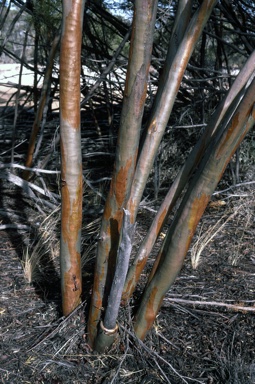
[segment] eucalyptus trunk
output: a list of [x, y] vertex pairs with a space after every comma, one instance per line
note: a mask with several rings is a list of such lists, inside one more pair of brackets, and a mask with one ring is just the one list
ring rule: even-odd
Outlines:
[[[160, 85], [153, 106], [149, 121], [148, 120], [146, 137], [144, 142], [142, 148], [136, 168], [129, 201], [127, 207], [131, 214], [131, 220], [135, 220], [144, 189], [157, 154], [158, 149], [166, 128], [186, 68], [191, 55], [206, 23], [217, 1], [218, 0], [204, 0], [201, 6], [194, 14], [178, 47], [176, 54], [174, 55], [175, 49], [170, 48], [175, 37], [175, 33], [170, 43], [170, 46], [163, 71], [163, 81], [160, 81]], [[187, 2], [186, 7], [180, 14], [181, 16], [185, 9], [185, 23], [188, 22], [189, 9], [190, 3]], [[178, 36], [181, 37], [185, 29], [181, 27]]]
[[94, 346], [94, 341], [98, 330], [98, 326], [101, 316], [102, 307], [107, 306], [107, 297], [110, 291], [111, 285], [113, 279], [122, 225], [123, 215], [123, 209], [125, 209], [130, 193], [137, 157], [143, 113], [147, 92], [147, 82], [150, 64], [153, 40], [153, 34], [155, 23], [157, 8], [157, 1], [153, 0], [147, 0], [143, 1], [137, 0], [135, 6], [130, 47], [129, 58], [122, 111], [116, 153], [115, 164], [110, 189], [105, 206], [98, 245], [91, 305], [88, 325], [90, 344]]
[[187, 184], [193, 172], [202, 158], [212, 138], [219, 129], [223, 129], [221, 122], [224, 120], [230, 119], [232, 115], [231, 111], [240, 100], [242, 96], [243, 90], [247, 82], [254, 72], [255, 50], [249, 58], [238, 75], [228, 92], [226, 96], [218, 106], [211, 118], [207, 127], [201, 137], [188, 156], [187, 160], [178, 174], [155, 216], [148, 232], [140, 246], [135, 258], [132, 264], [129, 268], [123, 291], [122, 299], [125, 303], [130, 298], [134, 290], [157, 238], [168, 216], [181, 194], [184, 188]]
[[61, 270], [62, 308], [65, 316], [72, 312], [80, 302], [82, 290], [81, 263], [81, 237], [82, 215], [82, 168], [81, 145], [80, 118], [80, 77], [81, 69], [80, 65], [81, 53], [82, 26], [84, 10], [84, 0], [63, 0], [63, 17], [60, 58], [60, 133], [61, 155], [61, 192], [62, 196], [61, 215], [61, 239], [60, 248]]
[[220, 132], [211, 142], [206, 153], [180, 206], [155, 263], [156, 265], [149, 283], [145, 290], [144, 294], [136, 315], [134, 327], [135, 332], [139, 339], [144, 339], [146, 333], [151, 327], [159, 310], [164, 297], [166, 293], [175, 280], [182, 267], [184, 259], [188, 250], [197, 225], [224, 171], [232, 156], [249, 130], [254, 125], [255, 119], [254, 97], [255, 91], [255, 81], [254, 79], [230, 120], [228, 122], [223, 134]]

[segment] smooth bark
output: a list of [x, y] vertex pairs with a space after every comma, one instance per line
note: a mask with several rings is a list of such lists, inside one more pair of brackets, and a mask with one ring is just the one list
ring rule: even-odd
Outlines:
[[119, 248], [116, 263], [115, 275], [114, 276], [108, 300], [104, 318], [100, 325], [100, 330], [99, 334], [96, 339], [96, 344], [95, 349], [100, 352], [103, 352], [106, 348], [110, 346], [114, 340], [114, 334], [116, 337], [116, 332], [118, 328], [117, 320], [118, 316], [122, 293], [124, 284], [126, 277], [131, 252], [133, 243], [133, 238], [135, 225], [130, 223], [130, 213], [124, 209], [124, 215]]
[[110, 189], [105, 206], [98, 245], [91, 306], [88, 325], [90, 344], [93, 345], [97, 332], [103, 306], [107, 305], [105, 298], [108, 296], [113, 278], [118, 246], [122, 224], [123, 212], [129, 197], [137, 156], [142, 119], [147, 90], [147, 82], [150, 64], [154, 30], [157, 7], [157, 1], [153, 0], [140, 1], [136, 0], [135, 5], [129, 59], [119, 133], [116, 152], [115, 164]]
[[[189, 155], [184, 165], [178, 174], [162, 203], [155, 217], [145, 238], [140, 246], [134, 261], [130, 267], [128, 273], [124, 288], [122, 297], [125, 302], [130, 298], [138, 281], [151, 251], [160, 232], [161, 231], [166, 219], [171, 211], [197, 165], [198, 165], [212, 137], [214, 136], [221, 125], [222, 119], [231, 118], [232, 114], [231, 109], [229, 115], [227, 112], [231, 104], [239, 103], [242, 91], [244, 88], [247, 82], [252, 76], [254, 71], [255, 51], [254, 51], [245, 64], [229, 90], [229, 92], [219, 105], [210, 120], [203, 134]], [[224, 129], [224, 126], [220, 129]]]
[[229, 122], [223, 135], [217, 137], [212, 141], [202, 162], [180, 206], [162, 247], [159, 254], [156, 271], [145, 291], [137, 313], [134, 327], [136, 335], [143, 340], [146, 334], [151, 327], [158, 312], [165, 294], [173, 283], [181, 268], [193, 236], [197, 225], [210, 199], [211, 195], [215, 189], [228, 163], [248, 131], [254, 125], [255, 117], [254, 99], [255, 89], [255, 79], [253, 81], [233, 116]]
[[[187, 65], [191, 55], [215, 4], [218, 0], [204, 0], [201, 6], [192, 18], [184, 36], [174, 57], [170, 54], [167, 59], [170, 61], [171, 67], [168, 71], [163, 71], [164, 81], [161, 82], [162, 89], [157, 90], [160, 96], [156, 97], [148, 124], [146, 137], [141, 151], [133, 180], [131, 194], [127, 207], [131, 214], [131, 220], [135, 221], [135, 219], [142, 196], [148, 177], [153, 165], [161, 141], [171, 113], [181, 82]], [[164, 68], [168, 68], [168, 63], [166, 63]]]
[[81, 268], [81, 236], [82, 214], [82, 168], [81, 145], [80, 122], [80, 69], [82, 28], [84, 4], [84, 0], [63, 0], [63, 18], [60, 61], [60, 134], [61, 156], [61, 191], [62, 195], [61, 214], [61, 241], [60, 245], [62, 301], [63, 314], [66, 316], [75, 309], [80, 302], [82, 289]]

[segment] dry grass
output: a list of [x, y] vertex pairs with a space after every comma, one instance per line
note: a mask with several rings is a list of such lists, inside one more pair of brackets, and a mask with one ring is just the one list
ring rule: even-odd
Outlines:
[[39, 270], [40, 262], [40, 261], [43, 257], [45, 253], [40, 245], [40, 241], [31, 247], [29, 246], [24, 250], [23, 255], [21, 262], [24, 273], [24, 276], [28, 283], [30, 284], [34, 282], [39, 282], [41, 278], [41, 274]]
[[229, 216], [225, 215], [217, 221], [214, 225], [210, 226], [208, 230], [207, 231], [203, 233], [203, 224], [201, 227], [200, 232], [196, 241], [191, 250], [191, 262], [193, 269], [197, 268], [200, 262], [202, 253], [206, 247], [214, 238], [220, 231], [222, 231], [226, 224], [236, 216], [238, 212], [238, 208], [236, 211]]
[[[51, 212], [51, 214], [44, 218], [39, 227], [35, 239], [23, 250], [23, 256], [21, 262], [25, 277], [28, 283], [39, 283], [42, 278], [44, 268], [48, 266], [44, 265], [46, 260], [54, 261], [59, 254], [58, 226], [59, 222], [60, 212], [60, 207]], [[39, 220], [43, 218], [39, 218]]]
[[[241, 189], [233, 197], [232, 202], [224, 206], [225, 211], [216, 222], [215, 224], [211, 225], [210, 222], [211, 220], [204, 216], [201, 221], [201, 226], [191, 250], [191, 263], [194, 270], [200, 265], [202, 254], [211, 242], [218, 236], [228, 235], [230, 229], [232, 233], [227, 248], [228, 257], [228, 261], [232, 266], [237, 266], [245, 252], [244, 248], [247, 242], [249, 250], [250, 248], [250, 238], [249, 229], [252, 225], [252, 221], [254, 218], [254, 206], [255, 194], [252, 190], [245, 194]], [[213, 206], [210, 208], [219, 209]]]
[[[39, 228], [36, 237], [33, 242], [24, 249], [21, 262], [25, 277], [28, 283], [38, 282], [42, 279], [43, 271], [48, 266], [44, 264], [46, 259], [54, 263], [57, 271], [59, 270], [60, 240], [60, 227], [61, 213], [60, 206], [43, 220]], [[98, 218], [83, 226], [82, 231], [82, 251], [81, 264], [83, 270], [92, 261], [95, 256], [96, 245], [97, 243], [96, 239], [98, 235], [101, 219]]]
[[[59, 319], [55, 302], [39, 300], [37, 294], [32, 295], [32, 287], [22, 286], [22, 290], [16, 292], [17, 300], [10, 292], [12, 317], [20, 322], [13, 321], [12, 326], [7, 332], [3, 326], [5, 356], [13, 356], [12, 342], [16, 352], [22, 345], [18, 356], [22, 363], [19, 369], [15, 361], [8, 365], [7, 359], [2, 367], [9, 371], [3, 375], [5, 382], [55, 382], [101, 384], [130, 383], [189, 383], [252, 383], [254, 379], [254, 366], [252, 358], [252, 340], [248, 350], [247, 338], [252, 334], [253, 316], [223, 312], [212, 308], [200, 310], [171, 302], [171, 306], [166, 308], [164, 304], [155, 324], [144, 343], [138, 341], [133, 334], [132, 323], [132, 308], [122, 308], [120, 312], [120, 339], [107, 354], [101, 355], [92, 352], [88, 344], [86, 330], [86, 313], [88, 304], [86, 300], [71, 317]], [[211, 207], [206, 213], [202, 220], [207, 238], [203, 240], [205, 255], [204, 259], [210, 258], [210, 240], [223, 236], [224, 246], [228, 245], [228, 238], [237, 236], [236, 243], [241, 239], [240, 250], [246, 239], [247, 231], [252, 230], [254, 204], [251, 198], [230, 203], [215, 215]], [[41, 221], [37, 236], [30, 246], [24, 249], [24, 269], [31, 281], [41, 279], [45, 253], [47, 257], [54, 261], [54, 265], [58, 265], [60, 222], [60, 209], [58, 208]], [[230, 264], [226, 267], [232, 276], [225, 283], [217, 278], [212, 278], [210, 267], [206, 275], [200, 268], [192, 272], [188, 260], [172, 291], [174, 295], [179, 294], [193, 300], [200, 295], [214, 301], [233, 299], [232, 293], [225, 297], [229, 288], [236, 288], [237, 281], [232, 280], [234, 273]], [[100, 222], [98, 218], [85, 225], [82, 230], [83, 250], [83, 266], [89, 267], [93, 262]], [[1, 315], [3, 324], [8, 324], [8, 309]], [[233, 348], [228, 351], [228, 347], [231, 343], [231, 336], [237, 334]], [[218, 248], [217, 256], [220, 267], [223, 261]], [[252, 290], [245, 288], [240, 297]], [[146, 233], [147, 226], [138, 228]], [[217, 221], [209, 227], [213, 217]], [[20, 377], [13, 376], [20, 369]], [[32, 267], [39, 263], [39, 270]], [[200, 247], [203, 235], [200, 231]], [[238, 350], [238, 344], [245, 349]], [[222, 297], [218, 294], [222, 289]], [[207, 263], [203, 263], [204, 270]], [[12, 267], [16, 271], [16, 265]]]
[[31, 259], [30, 254], [29, 256], [29, 251], [28, 246], [24, 252], [23, 250], [23, 256], [21, 262], [24, 273], [24, 276], [27, 281], [29, 284], [33, 282], [34, 268], [37, 264], [35, 266]]

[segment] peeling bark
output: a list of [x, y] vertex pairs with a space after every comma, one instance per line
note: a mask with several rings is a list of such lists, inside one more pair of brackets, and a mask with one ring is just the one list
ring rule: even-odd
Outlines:
[[[225, 125], [220, 123], [225, 119], [225, 124], [231, 118], [233, 111], [243, 95], [243, 90], [247, 82], [254, 72], [255, 50], [250, 56], [235, 80], [226, 96], [219, 105], [209, 121], [207, 128], [189, 155], [183, 167], [180, 171], [162, 203], [153, 221], [147, 234], [139, 248], [133, 264], [130, 266], [125, 284], [122, 298], [125, 303], [131, 296], [134, 290], [154, 244], [164, 224], [167, 217], [171, 211], [185, 186], [189, 180], [194, 170], [197, 166], [202, 158], [209, 144], [211, 139], [220, 130], [224, 130]], [[154, 264], [149, 280], [151, 279], [156, 268], [156, 264]]]
[[135, 5], [129, 59], [124, 95], [119, 134], [117, 143], [115, 165], [111, 184], [104, 211], [98, 246], [95, 270], [95, 280], [93, 289], [89, 320], [88, 324], [90, 344], [93, 345], [98, 329], [98, 325], [101, 318], [101, 310], [107, 303], [106, 298], [109, 293], [113, 278], [123, 216], [123, 212], [130, 194], [131, 185], [136, 164], [142, 119], [147, 89], [147, 82], [150, 64], [154, 30], [157, 7], [157, 1], [153, 0], [148, 0], [142, 1], [136, 0]]
[[81, 268], [81, 237], [82, 215], [82, 168], [81, 145], [80, 120], [80, 67], [82, 24], [84, 9], [84, 1], [80, 0], [63, 0], [63, 20], [61, 44], [60, 65], [60, 134], [61, 156], [61, 192], [62, 196], [61, 213], [61, 240], [60, 244], [61, 276], [62, 302], [63, 314], [66, 316], [75, 309], [80, 302], [82, 289]]
[[165, 241], [159, 254], [159, 258], [156, 262], [157, 268], [150, 282], [145, 290], [141, 303], [137, 312], [134, 328], [137, 336], [142, 339], [145, 337], [146, 333], [151, 327], [160, 307], [165, 294], [173, 283], [181, 268], [193, 236], [197, 225], [206, 207], [211, 195], [215, 189], [228, 163], [243, 139], [249, 130], [254, 125], [255, 119], [254, 97], [255, 91], [255, 80], [253, 80], [246, 93], [235, 112], [232, 119], [229, 121], [223, 134], [220, 132], [219, 136], [214, 139], [209, 146], [207, 153], [200, 165], [198, 170], [179, 208], [175, 218], [169, 230]]
[[[160, 85], [153, 106], [150, 118], [147, 125], [147, 133], [137, 165], [132, 186], [131, 195], [127, 207], [131, 213], [134, 222], [146, 183], [154, 162], [161, 141], [173, 107], [185, 70], [191, 55], [215, 4], [218, 0], [204, 0], [201, 6], [192, 18], [186, 30], [182, 40], [174, 57], [175, 50], [171, 46], [173, 43], [174, 35], [170, 42], [167, 59], [163, 71], [163, 80], [160, 81]], [[188, 22], [190, 2], [187, 2], [187, 12], [184, 19]], [[183, 35], [185, 28], [180, 28], [179, 36]], [[183, 7], [179, 15], [183, 15]]]

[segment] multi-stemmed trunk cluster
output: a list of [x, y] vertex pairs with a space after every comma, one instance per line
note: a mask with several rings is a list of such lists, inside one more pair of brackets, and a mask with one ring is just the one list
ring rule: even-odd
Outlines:
[[[158, 88], [147, 124], [145, 138], [138, 158], [138, 153], [147, 88], [157, 8], [157, 0], [137, 1], [135, 5], [129, 58], [113, 175], [107, 200], [105, 205], [97, 251], [94, 281], [88, 324], [90, 344], [101, 352], [113, 342], [118, 329], [117, 320], [121, 297], [126, 301], [130, 298], [154, 243], [170, 211], [184, 188], [193, 176], [176, 215], [155, 261], [134, 320], [134, 329], [137, 336], [143, 339], [153, 324], [165, 295], [180, 271], [197, 225], [228, 163], [244, 137], [254, 123], [254, 103], [255, 85], [254, 81], [247, 86], [254, 70], [254, 58], [250, 59], [230, 90], [224, 101], [219, 105], [199, 142], [190, 155], [164, 200], [144, 241], [141, 245], [134, 262], [127, 272], [136, 217], [141, 198], [167, 124], [190, 57], [217, 0], [204, 0], [192, 17], [192, 0], [180, 0], [166, 58]], [[83, 8], [79, 1], [64, 2], [62, 42], [61, 46], [60, 93], [62, 168], [62, 222], [61, 245], [62, 285], [64, 315], [68, 313], [78, 304], [81, 291], [79, 251], [81, 220], [82, 187], [79, 133], [79, 58], [81, 39], [81, 20], [78, 15]]]
[[[118, 313], [121, 300], [125, 304], [131, 297], [154, 244], [170, 212], [183, 194], [182, 200], [153, 266], [137, 310], [134, 316], [134, 331], [139, 338], [143, 339], [155, 320], [163, 299], [181, 269], [197, 225], [227, 165], [246, 134], [254, 124], [255, 115], [254, 108], [255, 83], [253, 79], [255, 67], [255, 54], [245, 34], [240, 34], [242, 43], [251, 54], [234, 82], [229, 81], [229, 90], [206, 123], [206, 127], [166, 195], [131, 265], [129, 259], [131, 253], [137, 213], [150, 172], [152, 168], [182, 83], [190, 58], [201, 39], [201, 65], [205, 64], [206, 34], [200, 39], [218, 0], [204, 0], [198, 3], [191, 0], [179, 0], [167, 52], [150, 113], [142, 136], [142, 122], [147, 95], [158, 4], [156, 0], [135, 0], [128, 63], [114, 168], [110, 187], [104, 210], [98, 244], [88, 326], [90, 344], [101, 352], [113, 342], [118, 330]], [[61, 224], [61, 270], [63, 309], [64, 315], [68, 315], [80, 302], [82, 290], [80, 253], [82, 216], [82, 165], [80, 131], [80, 107], [82, 103], [80, 88], [82, 33], [83, 29], [84, 0], [63, 0], [63, 15], [60, 57], [60, 118], [62, 215]], [[222, 1], [218, 6], [224, 17], [229, 16], [234, 25], [239, 26], [239, 20], [229, 3]], [[221, 21], [215, 15], [215, 36], [218, 43], [217, 53], [227, 57], [222, 41]], [[112, 24], [127, 40], [129, 32], [117, 18], [111, 17]], [[37, 125], [36, 121], [30, 144], [27, 165], [31, 166]], [[46, 79], [38, 114], [40, 115], [47, 89], [49, 75]], [[95, 12], [106, 18], [104, 10], [91, 2]], [[55, 54], [55, 44], [49, 66]], [[98, 83], [105, 81], [104, 74]], [[113, 60], [109, 65], [109, 71], [113, 65]]]

